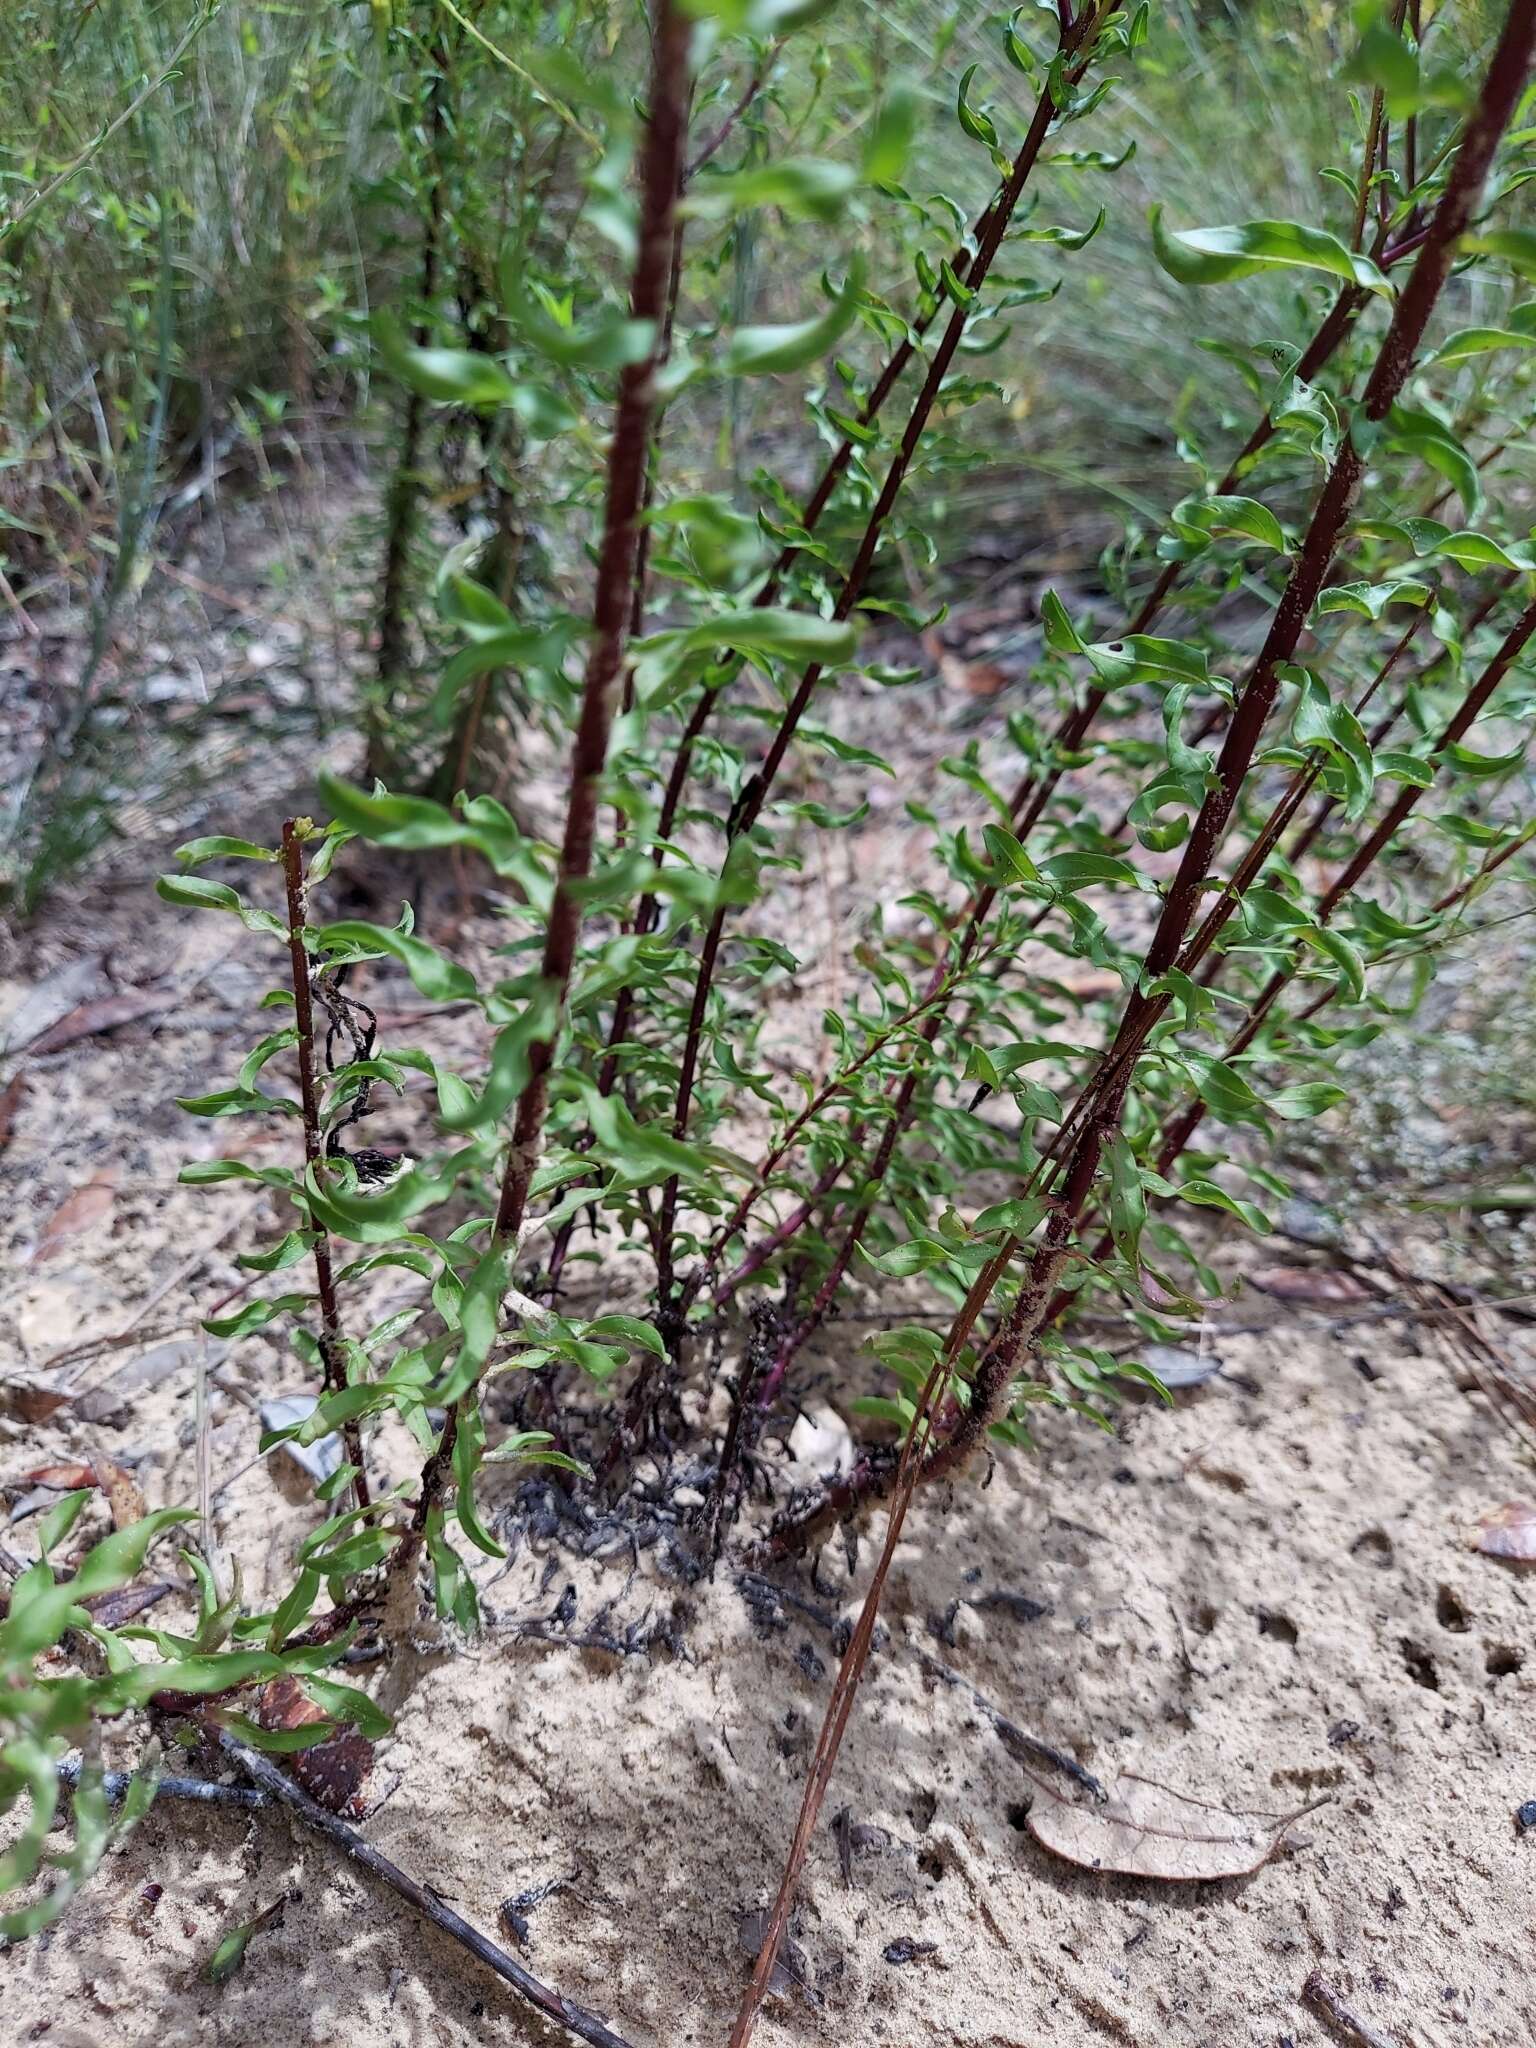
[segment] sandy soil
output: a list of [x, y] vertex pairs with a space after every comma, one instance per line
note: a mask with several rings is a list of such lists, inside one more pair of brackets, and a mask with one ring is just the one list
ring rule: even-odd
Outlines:
[[[1072, 2048], [1093, 2042], [1302, 2048], [1330, 2037], [1299, 1995], [1314, 1969], [1398, 2048], [1514, 2048], [1536, 2035], [1530, 1954], [1536, 1834], [1519, 1835], [1514, 1810], [1536, 1795], [1536, 1581], [1469, 1551], [1476, 1515], [1536, 1489], [1529, 1463], [1428, 1327], [1372, 1320], [1329, 1327], [1317, 1311], [1247, 1298], [1221, 1315], [1266, 1326], [1217, 1339], [1222, 1371], [1167, 1411], [1134, 1398], [1114, 1440], [1060, 1417], [1040, 1426], [1040, 1450], [927, 1501], [913, 1515], [794, 1924], [802, 1979], [769, 2007], [760, 2040]], [[741, 1922], [771, 1897], [836, 1662], [839, 1621], [856, 1612], [881, 1526], [851, 1566], [840, 1544], [763, 1586], [727, 1563], [710, 1583], [680, 1575], [670, 1541], [580, 1556], [507, 1476], [489, 1496], [515, 1551], [479, 1571], [489, 1628], [477, 1643], [422, 1660], [378, 1759], [368, 1837], [490, 1933], [503, 1900], [561, 1880], [528, 1914], [528, 1966], [645, 2048], [722, 2043], [751, 1961]], [[180, 1160], [227, 1149], [231, 1127], [191, 1126], [172, 1098], [227, 1079], [264, 976], [234, 959], [229, 934], [154, 906], [142, 857], [126, 849], [93, 924], [46, 924], [0, 995], [20, 1038], [107, 992], [159, 990], [165, 1005], [58, 1052], [31, 1058], [3, 1160], [0, 1377], [67, 1389], [74, 1403], [40, 1427], [0, 1404], [1, 1542], [30, 1555], [28, 1470], [102, 1450], [131, 1470], [151, 1504], [199, 1497], [196, 1378], [209, 1372], [211, 1535], [240, 1556], [252, 1601], [277, 1582], [317, 1510], [290, 1464], [257, 1460], [255, 1400], [303, 1385], [295, 1362], [260, 1335], [226, 1352], [197, 1340], [194, 1318], [242, 1277], [231, 1256], [273, 1234], [260, 1195], [178, 1189]], [[52, 1935], [0, 1954], [0, 2043], [372, 2047], [556, 2040], [459, 1949], [286, 1818], [160, 1804]], [[1252, 1876], [1198, 1884], [1099, 1875], [1046, 1851], [1028, 1817], [1073, 1788], [999, 1739], [996, 1714], [1112, 1783], [1131, 1772], [1229, 1810], [1297, 1818]], [[219, 1938], [293, 1887], [302, 1892], [222, 1991], [204, 1973]], [[871, 821], [863, 878], [894, 887], [905, 859], [888, 807]], [[849, 1387], [862, 1326], [830, 1329], [808, 1379]], [[247, 796], [264, 813], [298, 778], [293, 758], [270, 758]], [[65, 1202], [94, 1180], [88, 1219], [36, 1259]], [[839, 954], [826, 945], [800, 993], [813, 1015]], [[828, 914], [843, 876], [811, 873], [794, 885]], [[364, 1665], [354, 1675], [395, 1705], [400, 1675]], [[127, 1329], [129, 1342], [73, 1360], [59, 1354]], [[951, 713], [935, 691], [922, 737], [936, 739]]]

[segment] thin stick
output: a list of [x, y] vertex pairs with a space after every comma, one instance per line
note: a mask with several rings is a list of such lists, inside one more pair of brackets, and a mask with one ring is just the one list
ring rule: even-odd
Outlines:
[[381, 1879], [437, 1927], [501, 1977], [531, 2006], [591, 2048], [632, 2048], [602, 2018], [542, 1983], [496, 1944], [455, 1913], [428, 1888], [412, 1878], [342, 1820], [317, 1804], [272, 1762], [222, 1730], [219, 1739], [221, 1749], [256, 1786], [342, 1850], [348, 1858]]
[[[251, 1787], [188, 1777], [160, 1777], [156, 1785], [155, 1798], [163, 1797], [198, 1803], [233, 1806], [255, 1811], [265, 1810], [274, 1803], [268, 1793]], [[124, 1798], [135, 1781], [135, 1774], [123, 1771], [107, 1771], [102, 1774], [103, 1789], [107, 1798], [115, 1802]], [[78, 1784], [81, 1768], [80, 1759], [70, 1758], [58, 1762], [57, 1775], [61, 1784], [71, 1788]]]
[[[1362, 246], [1368, 210], [1371, 185], [1376, 174], [1378, 147], [1383, 138], [1385, 96], [1382, 88], [1378, 86], [1373, 94], [1365, 143], [1363, 147], [1358, 191], [1350, 244], [1350, 249], [1358, 251]], [[1392, 20], [1392, 28], [1400, 33], [1408, 0], [1396, 0]]]
[[690, 181], [718, 152], [761, 91], [782, 47], [781, 39], [774, 42], [761, 56], [739, 98], [712, 134], [701, 146], [686, 167], [685, 180]]
[[1317, 1971], [1309, 1975], [1302, 1992], [1302, 2000], [1329, 2023], [1354, 2048], [1397, 2048], [1397, 2044], [1356, 2014]]

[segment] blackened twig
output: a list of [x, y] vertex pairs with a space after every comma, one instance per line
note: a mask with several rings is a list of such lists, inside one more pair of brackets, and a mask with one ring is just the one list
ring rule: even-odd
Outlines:
[[[294, 1002], [305, 1158], [308, 1168], [319, 1176], [325, 1168], [317, 1083], [310, 967], [304, 940], [306, 917], [303, 856], [296, 820], [287, 819], [282, 826], [282, 854], [288, 922], [288, 941]], [[328, 1230], [317, 1225], [312, 1249], [321, 1313], [320, 1348], [326, 1393], [339, 1393], [347, 1387], [340, 1319]], [[343, 1424], [342, 1432], [347, 1460], [355, 1469], [353, 1489], [358, 1508], [370, 1504], [359, 1422], [354, 1418]]]
[[[173, 1798], [191, 1802], [233, 1806], [251, 1810], [264, 1810], [274, 1802], [265, 1791], [242, 1785], [228, 1785], [209, 1780], [180, 1776], [160, 1777], [156, 1786], [156, 1798]], [[123, 1771], [107, 1771], [101, 1775], [106, 1798], [114, 1802], [124, 1798], [133, 1782], [135, 1774]], [[72, 1788], [78, 1784], [82, 1765], [77, 1757], [59, 1761], [56, 1770], [60, 1784]]]
[[352, 1827], [317, 1804], [268, 1759], [223, 1731], [218, 1739], [224, 1752], [252, 1782], [337, 1846], [351, 1860], [381, 1879], [432, 1923], [495, 1972], [529, 2004], [591, 2048], [632, 2048], [601, 2018], [546, 1985], [363, 1838]]

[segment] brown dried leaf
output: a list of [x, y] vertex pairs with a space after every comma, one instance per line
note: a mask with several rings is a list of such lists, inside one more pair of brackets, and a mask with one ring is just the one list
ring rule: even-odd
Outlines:
[[83, 1003], [68, 1013], [31, 1044], [27, 1051], [33, 1057], [53, 1053], [86, 1038], [107, 1033], [139, 1018], [160, 1013], [170, 1005], [170, 994], [162, 990], [128, 990]]
[[[333, 1813], [361, 1812], [361, 1790], [372, 1769], [374, 1758], [373, 1744], [352, 1727], [327, 1740], [284, 1759], [293, 1777], [315, 1801]], [[272, 1730], [292, 1730], [325, 1721], [328, 1717], [303, 1691], [297, 1680], [287, 1675], [270, 1680], [259, 1692], [255, 1717], [261, 1727]]]
[[1081, 1805], [1050, 1795], [1038, 1799], [1028, 1814], [1028, 1829], [1045, 1849], [1085, 1869], [1134, 1875], [1169, 1882], [1194, 1882], [1250, 1874], [1270, 1857], [1297, 1814], [1280, 1817], [1235, 1813], [1126, 1773], [1103, 1805]]
[[11, 1140], [15, 1119], [25, 1095], [27, 1085], [24, 1074], [17, 1072], [0, 1095], [0, 1154], [6, 1150]]
[[114, 1529], [123, 1529], [144, 1518], [147, 1510], [144, 1494], [130, 1474], [106, 1455], [98, 1452], [94, 1459], [94, 1478], [104, 1491], [110, 1510]]
[[31, 1254], [31, 1263], [39, 1263], [54, 1256], [67, 1241], [102, 1221], [110, 1212], [114, 1202], [117, 1177], [115, 1168], [104, 1169], [70, 1195], [49, 1218]]
[[90, 1465], [83, 1463], [56, 1463], [41, 1466], [21, 1475], [20, 1483], [29, 1486], [44, 1486], [66, 1491], [95, 1486], [98, 1482], [96, 1474]]
[[1327, 1305], [1350, 1304], [1377, 1299], [1376, 1293], [1352, 1272], [1335, 1267], [1279, 1265], [1262, 1269], [1250, 1275], [1251, 1285], [1278, 1299], [1301, 1303]]
[[72, 1397], [56, 1389], [39, 1385], [33, 1382], [12, 1381], [0, 1383], [0, 1413], [12, 1414], [28, 1424], [40, 1425], [70, 1403]]
[[129, 1587], [87, 1598], [81, 1603], [103, 1627], [114, 1629], [121, 1627], [145, 1610], [176, 1590], [170, 1581], [159, 1581], [143, 1587]]
[[1536, 1506], [1516, 1501], [1507, 1503], [1481, 1516], [1471, 1539], [1472, 1547], [1483, 1554], [1513, 1562], [1536, 1563]]

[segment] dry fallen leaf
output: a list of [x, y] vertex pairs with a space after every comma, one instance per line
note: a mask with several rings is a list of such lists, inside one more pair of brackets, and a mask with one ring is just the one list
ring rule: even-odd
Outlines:
[[21, 1475], [20, 1483], [29, 1486], [41, 1486], [66, 1491], [92, 1487], [97, 1484], [96, 1474], [90, 1465], [83, 1463], [57, 1463], [38, 1467]]
[[1214, 1353], [1197, 1351], [1188, 1347], [1157, 1343], [1150, 1343], [1142, 1346], [1136, 1356], [1171, 1390], [1197, 1385], [1214, 1376], [1221, 1370], [1221, 1358]]
[[1043, 1847], [1070, 1862], [1087, 1869], [1128, 1874], [1169, 1882], [1195, 1882], [1248, 1874], [1258, 1869], [1272, 1854], [1297, 1813], [1279, 1817], [1233, 1812], [1126, 1773], [1102, 1805], [1077, 1804], [1051, 1794], [1037, 1799], [1028, 1816], [1029, 1830]]
[[6, 1150], [10, 1142], [15, 1120], [26, 1091], [26, 1081], [24, 1075], [17, 1072], [0, 1095], [0, 1154]]
[[1536, 1563], [1536, 1506], [1519, 1501], [1507, 1503], [1481, 1517], [1471, 1539], [1472, 1547], [1481, 1553], [1513, 1562]]
[[54, 1256], [67, 1241], [102, 1221], [110, 1212], [114, 1202], [117, 1177], [116, 1169], [108, 1168], [100, 1172], [70, 1195], [49, 1218], [31, 1254], [31, 1263], [39, 1263]]
[[171, 999], [167, 991], [129, 990], [83, 1003], [61, 1018], [28, 1047], [29, 1056], [36, 1057], [55, 1052], [86, 1038], [106, 1033], [145, 1016], [157, 1014], [167, 1008]]
[[1273, 1266], [1249, 1275], [1252, 1285], [1275, 1298], [1288, 1301], [1331, 1305], [1353, 1303], [1377, 1299], [1375, 1292], [1351, 1272], [1339, 1268], [1302, 1266]]
[[35, 1426], [44, 1422], [70, 1402], [71, 1396], [56, 1389], [25, 1381], [0, 1382], [0, 1414], [13, 1414], [22, 1421]]
[[[360, 1791], [373, 1767], [374, 1755], [372, 1743], [354, 1728], [347, 1728], [330, 1739], [291, 1754], [287, 1762], [292, 1775], [317, 1803], [334, 1813], [361, 1812]], [[303, 1692], [297, 1680], [285, 1675], [269, 1681], [259, 1692], [255, 1718], [265, 1730], [289, 1731], [327, 1720], [327, 1715]]]
[[132, 1586], [86, 1598], [82, 1604], [103, 1627], [114, 1629], [121, 1627], [145, 1610], [176, 1590], [170, 1581], [161, 1581], [140, 1587]]
[[105, 1494], [111, 1513], [114, 1529], [123, 1529], [142, 1519], [148, 1511], [143, 1493], [129, 1473], [106, 1455], [99, 1452], [94, 1457], [94, 1478]]

